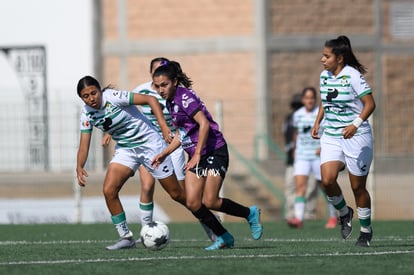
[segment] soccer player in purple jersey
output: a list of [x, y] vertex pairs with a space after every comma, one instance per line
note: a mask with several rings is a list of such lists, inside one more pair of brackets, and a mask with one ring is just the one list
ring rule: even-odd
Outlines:
[[229, 155], [227, 145], [218, 125], [214, 120], [204, 104], [191, 88], [192, 82], [182, 70], [179, 63], [174, 61], [169, 61], [156, 69], [153, 75], [153, 84], [158, 93], [166, 100], [167, 107], [172, 117], [173, 123], [177, 130], [174, 139], [166, 149], [154, 158], [153, 162], [154, 166], [161, 162], [176, 148], [181, 145], [188, 155], [189, 159], [186, 165], [186, 175], [185, 180], [186, 202], [187, 206], [199, 220], [211, 228], [217, 237], [217, 241], [205, 250], [215, 250], [234, 246], [233, 236], [220, 224], [209, 209], [246, 219], [250, 226], [253, 239], [257, 240], [261, 238], [263, 230], [260, 220], [260, 209], [256, 206], [246, 207], [227, 198], [220, 198], [219, 192], [226, 174], [229, 163]]

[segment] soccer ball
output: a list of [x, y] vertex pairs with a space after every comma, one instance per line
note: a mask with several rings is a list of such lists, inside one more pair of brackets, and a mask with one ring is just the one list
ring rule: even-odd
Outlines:
[[169, 229], [166, 224], [159, 221], [154, 221], [150, 223], [143, 226], [140, 232], [141, 241], [145, 248], [152, 250], [160, 250], [166, 247], [168, 243], [170, 238], [169, 233]]

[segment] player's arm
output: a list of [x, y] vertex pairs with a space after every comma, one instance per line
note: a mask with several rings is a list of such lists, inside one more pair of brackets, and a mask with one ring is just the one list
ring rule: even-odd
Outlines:
[[209, 132], [210, 126], [210, 124], [208, 120], [202, 111], [198, 111], [193, 117], [193, 118], [199, 125], [199, 132], [197, 145], [193, 156], [188, 162], [186, 165], [186, 169], [189, 169], [195, 167], [198, 163], [201, 157], [201, 153], [206, 144]]
[[108, 146], [112, 138], [110, 137], [112, 136], [107, 133], [106, 132], [102, 138], [101, 143], [103, 147], [104, 145], [104, 147]]
[[164, 161], [166, 157], [178, 148], [181, 144], [179, 137], [179, 131], [177, 130], [175, 135], [174, 137], [167, 147], [159, 154], [155, 156], [151, 163], [152, 166], [157, 167]]
[[292, 148], [292, 153], [293, 157], [295, 157], [296, 151], [296, 149], [297, 145], [296, 147], [298, 136], [298, 128], [295, 127], [293, 131], [293, 135], [292, 137], [293, 141]]
[[312, 138], [317, 139], [319, 139], [319, 132], [320, 124], [324, 116], [324, 109], [322, 103], [323, 102], [320, 102], [319, 107], [318, 113], [315, 120], [314, 125], [311, 132]]
[[77, 156], [77, 166], [76, 168], [78, 183], [81, 186], [85, 186], [86, 181], [85, 177], [89, 177], [85, 169], [84, 171], [84, 166], [87, 160], [90, 145], [91, 137], [91, 132], [81, 132], [80, 139], [80, 141]]
[[371, 93], [365, 95], [360, 98], [363, 104], [363, 108], [360, 114], [359, 115], [351, 124], [344, 128], [343, 133], [344, 138], [352, 138], [356, 132], [358, 128], [363, 122], [364, 121], [368, 119], [371, 114], [372, 114], [376, 107], [376, 105], [373, 97]]
[[369, 117], [374, 111], [376, 107], [376, 104], [372, 95], [373, 94], [367, 94], [360, 98], [364, 106], [362, 111], [359, 116], [363, 121], [367, 120]]
[[138, 105], [142, 105], [146, 104], [150, 106], [153, 113], [157, 119], [158, 123], [163, 134], [164, 139], [167, 143], [171, 143], [172, 139], [170, 135], [170, 130], [164, 117], [163, 111], [162, 110], [158, 101], [155, 97], [147, 95], [133, 93], [133, 98], [132, 100], [133, 104]]

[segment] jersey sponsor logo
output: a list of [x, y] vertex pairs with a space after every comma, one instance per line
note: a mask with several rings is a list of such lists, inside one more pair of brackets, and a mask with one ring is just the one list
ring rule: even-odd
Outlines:
[[84, 127], [90, 127], [90, 125], [89, 121], [83, 121], [82, 124]]
[[166, 165], [164, 165], [162, 169], [163, 172], [168, 173], [169, 171], [169, 167]]
[[303, 129], [303, 131], [301, 132], [306, 133], [310, 131], [312, 127], [308, 125], [309, 126], [304, 126]]
[[122, 97], [128, 98], [128, 93], [130, 92], [124, 91], [115, 91], [115, 89], [112, 93], [113, 96], [116, 97], [120, 97], [118, 98], [122, 99]]
[[360, 169], [362, 172], [366, 172], [367, 165], [366, 167], [366, 165], [362, 165], [364, 166], [360, 167]]
[[112, 125], [112, 119], [108, 117], [106, 117], [104, 121], [103, 126], [104, 130], [107, 131], [109, 130], [111, 125]]
[[208, 164], [212, 165], [214, 161], [214, 156], [209, 156], [206, 161], [208, 162], [206, 163], [210, 163]]
[[328, 89], [328, 93], [327, 94], [326, 99], [328, 102], [332, 102], [334, 98], [338, 97], [339, 93], [337, 89], [336, 88], [334, 89], [330, 89], [332, 88]]
[[341, 114], [346, 113], [347, 108], [345, 107], [333, 105], [334, 106], [327, 106], [326, 105], [325, 110], [329, 111], [333, 113]]
[[361, 73], [360, 77], [361, 81], [360, 84], [361, 86], [365, 86], [365, 89], [368, 89], [369, 87], [369, 86], [366, 81], [363, 75]]
[[196, 174], [197, 178], [200, 178], [209, 176], [216, 177], [220, 176], [220, 171], [219, 169], [215, 169], [203, 168], [198, 167], [198, 162], [197, 165], [195, 169]]

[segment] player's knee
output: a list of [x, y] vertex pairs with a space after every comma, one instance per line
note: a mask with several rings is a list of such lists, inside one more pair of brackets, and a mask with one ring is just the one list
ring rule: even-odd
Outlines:
[[152, 191], [152, 187], [148, 186], [146, 186], [142, 185], [141, 188], [141, 193], [148, 194], [150, 194]]
[[197, 201], [192, 200], [188, 200], [187, 198], [186, 202], [186, 206], [190, 211], [194, 212], [200, 209], [201, 205], [201, 203]]
[[185, 205], [186, 201], [185, 200], [185, 193], [183, 192], [179, 189], [175, 190], [174, 190], [170, 192], [169, 193], [170, 197], [175, 201], [176, 201], [184, 205]]
[[328, 187], [332, 184], [332, 180], [331, 182], [330, 180], [326, 178], [322, 178], [321, 183], [321, 185], [325, 187]]
[[180, 193], [176, 191], [173, 191], [169, 193], [170, 196], [173, 200], [178, 201], [180, 200]]
[[108, 187], [104, 187], [103, 189], [103, 193], [106, 200], [110, 200], [115, 198], [118, 197], [118, 193], [115, 189]]
[[217, 210], [218, 206], [218, 202], [217, 199], [213, 198], [215, 199], [204, 198], [203, 200], [203, 204], [209, 209]]
[[363, 194], [367, 193], [367, 189], [363, 186], [362, 185], [354, 186], [351, 185], [352, 190], [355, 196], [365, 195]]

